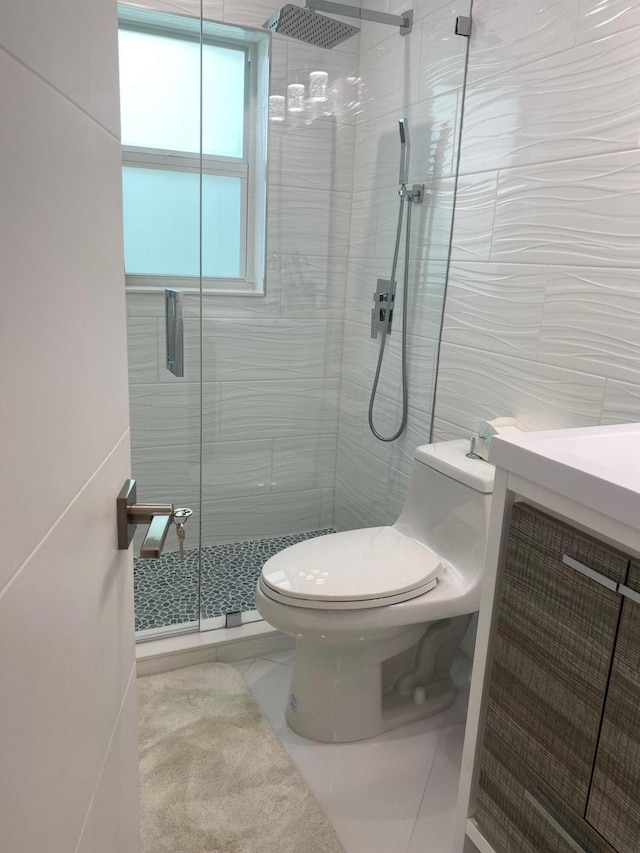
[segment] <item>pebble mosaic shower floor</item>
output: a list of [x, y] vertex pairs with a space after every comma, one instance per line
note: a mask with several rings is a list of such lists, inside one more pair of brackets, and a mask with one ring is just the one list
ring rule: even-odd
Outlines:
[[267, 559], [287, 547], [303, 540], [336, 532], [332, 529], [323, 529], [299, 534], [220, 545], [204, 546], [202, 550], [202, 605], [200, 615], [198, 610], [199, 579], [198, 548], [185, 550], [185, 561], [181, 562], [177, 553], [169, 553], [156, 560], [134, 558], [135, 631], [173, 626], [206, 618], [223, 616], [230, 612], [255, 610], [254, 590], [263, 565]]

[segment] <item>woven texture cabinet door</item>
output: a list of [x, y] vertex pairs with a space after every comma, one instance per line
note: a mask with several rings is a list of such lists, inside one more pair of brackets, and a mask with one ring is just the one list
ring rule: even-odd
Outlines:
[[513, 508], [494, 644], [486, 724], [579, 815], [584, 816], [621, 605], [621, 596], [562, 563], [564, 554], [614, 581], [625, 582], [630, 558], [525, 504], [517, 503]]
[[[621, 853], [638, 853], [640, 849], [640, 604], [627, 598], [624, 603], [600, 738], [586, 819]], [[636, 591], [640, 591], [640, 564], [633, 562], [627, 585]]]
[[[576, 853], [576, 847], [567, 841], [567, 834], [571, 835], [580, 849], [597, 853], [616, 853], [580, 816], [574, 814], [534, 772], [520, 759], [515, 756], [497, 735], [487, 728], [484, 736], [478, 794], [474, 817], [484, 835], [498, 853]], [[545, 809], [535, 808], [536, 797], [550, 804], [553, 819], [544, 816]]]

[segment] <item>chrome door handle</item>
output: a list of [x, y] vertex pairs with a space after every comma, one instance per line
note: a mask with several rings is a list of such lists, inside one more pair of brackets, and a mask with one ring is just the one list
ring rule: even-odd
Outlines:
[[177, 377], [184, 377], [184, 328], [183, 305], [183, 293], [177, 289], [167, 288], [165, 292], [165, 320], [166, 342], [166, 368]]

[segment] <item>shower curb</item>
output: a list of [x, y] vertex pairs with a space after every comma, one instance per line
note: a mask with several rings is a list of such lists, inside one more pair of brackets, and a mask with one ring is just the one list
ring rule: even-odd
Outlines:
[[284, 650], [294, 648], [294, 639], [264, 622], [254, 622], [234, 628], [193, 633], [150, 641], [136, 645], [136, 673], [138, 677], [160, 673], [205, 662], [234, 662]]

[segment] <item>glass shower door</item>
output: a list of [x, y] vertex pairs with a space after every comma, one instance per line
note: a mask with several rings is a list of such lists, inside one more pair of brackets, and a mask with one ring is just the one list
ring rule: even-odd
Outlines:
[[[144, 531], [139, 529], [134, 540], [135, 625], [138, 639], [147, 639], [199, 628], [199, 525], [201, 424], [208, 411], [202, 409], [200, 377], [200, 23], [196, 20], [123, 6], [120, 10], [120, 63], [123, 160], [123, 195], [127, 317], [129, 344], [132, 477], [136, 479], [138, 503], [169, 503], [194, 510], [185, 528], [184, 559], [180, 558], [177, 528], [172, 524], [160, 559], [142, 559], [138, 556]], [[167, 368], [165, 288], [178, 291], [183, 297], [184, 375], [176, 376]]]

